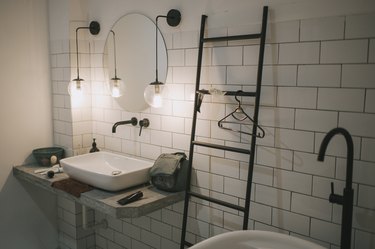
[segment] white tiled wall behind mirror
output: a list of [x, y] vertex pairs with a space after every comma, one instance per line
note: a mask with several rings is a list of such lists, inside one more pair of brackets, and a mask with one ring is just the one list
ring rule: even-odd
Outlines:
[[[353, 186], [355, 191], [352, 235], [353, 249], [375, 248], [375, 152], [375, 29], [368, 23], [375, 23], [375, 14], [365, 14], [290, 21], [269, 24], [260, 113], [260, 124], [267, 130], [266, 138], [258, 140], [252, 197], [249, 228], [274, 231], [290, 234], [315, 242], [329, 248], [339, 248], [340, 238], [341, 207], [328, 202], [331, 181], [335, 183], [335, 188], [338, 192], [344, 187], [346, 147], [344, 137], [337, 136], [331, 141], [324, 163], [319, 163], [316, 159], [318, 150], [325, 133], [337, 126], [346, 127], [353, 136], [354, 146], [354, 171]], [[92, 39], [86, 42], [87, 49], [82, 50], [83, 63], [82, 68], [91, 84], [91, 99], [80, 106], [74, 106], [65, 90], [74, 70], [69, 59], [69, 41], [56, 41], [51, 44], [54, 116], [54, 134], [56, 143], [68, 148], [70, 155], [87, 152], [94, 136], [99, 148], [154, 159], [162, 152], [188, 151], [193, 107], [192, 96], [195, 80], [198, 39], [198, 31], [163, 33], [166, 39], [169, 61], [167, 84], [173, 91], [171, 98], [162, 109], [148, 109], [140, 113], [129, 113], [121, 110], [105, 90], [101, 59], [103, 41]], [[61, 248], [130, 248], [134, 249], [147, 248], [167, 249], [178, 248], [182, 217], [182, 202], [140, 218], [119, 220], [108, 217], [110, 228], [98, 230], [95, 234], [80, 234], [80, 224], [70, 220], [80, 214], [79, 208], [65, 200], [59, 202], [60, 234]], [[198, 147], [194, 160], [193, 189], [231, 202], [242, 204], [245, 185], [247, 158], [233, 153]], [[224, 90], [253, 89], [255, 82], [255, 70], [257, 45], [246, 43], [232, 43], [205, 47], [203, 61], [202, 88], [216, 87]], [[187, 237], [190, 241], [197, 242], [214, 235], [234, 229], [241, 229], [241, 214], [229, 209], [195, 200], [191, 202]], [[217, 128], [217, 121], [234, 108], [234, 100], [228, 97], [220, 98], [206, 97], [198, 118], [198, 140], [249, 148], [249, 138]], [[138, 136], [139, 127], [121, 126], [115, 135], [110, 132], [113, 122], [133, 117], [150, 119], [151, 125]], [[208, 33], [235, 33], [239, 28], [230, 27], [218, 30], [209, 30]], [[251, 100], [247, 100], [246, 110], [252, 112]], [[104, 215], [99, 212], [95, 212], [96, 220]]]

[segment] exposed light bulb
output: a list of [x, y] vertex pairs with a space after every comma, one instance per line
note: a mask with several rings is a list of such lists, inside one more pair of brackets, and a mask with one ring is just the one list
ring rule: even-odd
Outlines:
[[163, 103], [163, 101], [162, 97], [160, 93], [156, 94], [155, 94], [153, 98], [153, 107], [158, 108], [162, 107]]
[[69, 83], [68, 88], [69, 95], [73, 97], [81, 97], [83, 96], [84, 88], [84, 80], [79, 78], [75, 78], [77, 79], [74, 79]]
[[109, 83], [109, 88], [111, 96], [115, 98], [121, 97], [124, 94], [125, 90], [125, 85], [123, 81], [119, 78], [115, 77], [116, 78], [112, 78]]
[[164, 100], [167, 93], [167, 90], [165, 85], [161, 83], [156, 84], [152, 84], [151, 82], [151, 84], [147, 86], [144, 92], [144, 97], [146, 102], [151, 106], [155, 108], [159, 108], [162, 107], [163, 103], [163, 98]]
[[115, 97], [116, 98], [121, 96], [122, 94], [121, 95], [120, 91], [118, 87], [114, 87], [112, 90], [112, 94], [111, 92], [112, 97]]

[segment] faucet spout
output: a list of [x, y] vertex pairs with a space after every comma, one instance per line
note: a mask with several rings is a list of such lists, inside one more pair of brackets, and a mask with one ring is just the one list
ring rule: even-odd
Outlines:
[[353, 159], [354, 149], [353, 142], [352, 138], [350, 134], [346, 129], [337, 127], [333, 129], [327, 133], [322, 142], [321, 145], [318, 156], [318, 161], [323, 161], [327, 147], [329, 143], [333, 136], [337, 134], [342, 134], [345, 138], [347, 146], [347, 154], [346, 177], [346, 185], [343, 192], [343, 196], [335, 194], [333, 188], [333, 182], [331, 185], [332, 192], [329, 197], [329, 201], [333, 203], [339, 204], [343, 206], [342, 214], [341, 235], [340, 249], [350, 249], [351, 243], [352, 216], [353, 210], [353, 200], [354, 192], [352, 187], [353, 167]]
[[346, 186], [347, 188], [351, 188], [352, 184], [353, 166], [353, 159], [354, 149], [353, 142], [352, 138], [350, 134], [346, 129], [338, 127], [333, 129], [329, 132], [327, 133], [322, 142], [320, 148], [318, 156], [318, 161], [324, 161], [324, 159], [327, 147], [331, 139], [337, 134], [342, 134], [344, 137], [346, 141], [347, 147], [347, 156], [346, 177]]
[[117, 126], [121, 125], [132, 124], [134, 126], [136, 126], [138, 122], [137, 118], [133, 117], [129, 120], [121, 121], [115, 123], [112, 127], [112, 133], [116, 133]]

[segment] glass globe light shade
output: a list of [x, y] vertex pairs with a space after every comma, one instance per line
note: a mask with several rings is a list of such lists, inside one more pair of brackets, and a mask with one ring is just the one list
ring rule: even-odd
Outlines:
[[144, 92], [144, 98], [148, 105], [149, 105], [155, 108], [159, 108], [162, 107], [163, 103], [163, 100], [166, 99], [167, 93], [167, 88], [164, 83], [154, 82], [147, 86]]
[[116, 98], [120, 97], [124, 94], [125, 90], [125, 83], [119, 78], [115, 77], [111, 79], [108, 84], [110, 93], [112, 97]]
[[80, 78], [76, 78], [71, 81], [68, 86], [68, 91], [70, 96], [76, 96], [80, 97], [84, 95], [83, 94], [85, 90], [85, 84], [84, 80]]

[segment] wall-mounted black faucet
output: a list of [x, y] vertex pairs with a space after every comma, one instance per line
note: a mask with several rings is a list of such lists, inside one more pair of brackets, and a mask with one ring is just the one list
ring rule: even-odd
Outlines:
[[328, 144], [332, 137], [337, 134], [341, 134], [345, 137], [347, 145], [347, 156], [346, 179], [346, 185], [343, 192], [342, 196], [334, 193], [333, 183], [331, 183], [331, 193], [329, 197], [329, 202], [339, 204], [343, 206], [342, 216], [341, 233], [341, 249], [350, 249], [351, 245], [352, 214], [353, 212], [353, 198], [354, 192], [352, 187], [353, 165], [353, 157], [354, 151], [353, 146], [353, 142], [352, 138], [350, 134], [346, 129], [342, 128], [334, 128], [326, 134], [323, 140], [320, 148], [318, 157], [318, 161], [323, 161]]
[[116, 130], [117, 126], [122, 125], [129, 124], [133, 124], [131, 125], [136, 126], [138, 122], [137, 118], [133, 117], [132, 116], [131, 120], [121, 121], [115, 123], [112, 128], [112, 133], [116, 133]]

